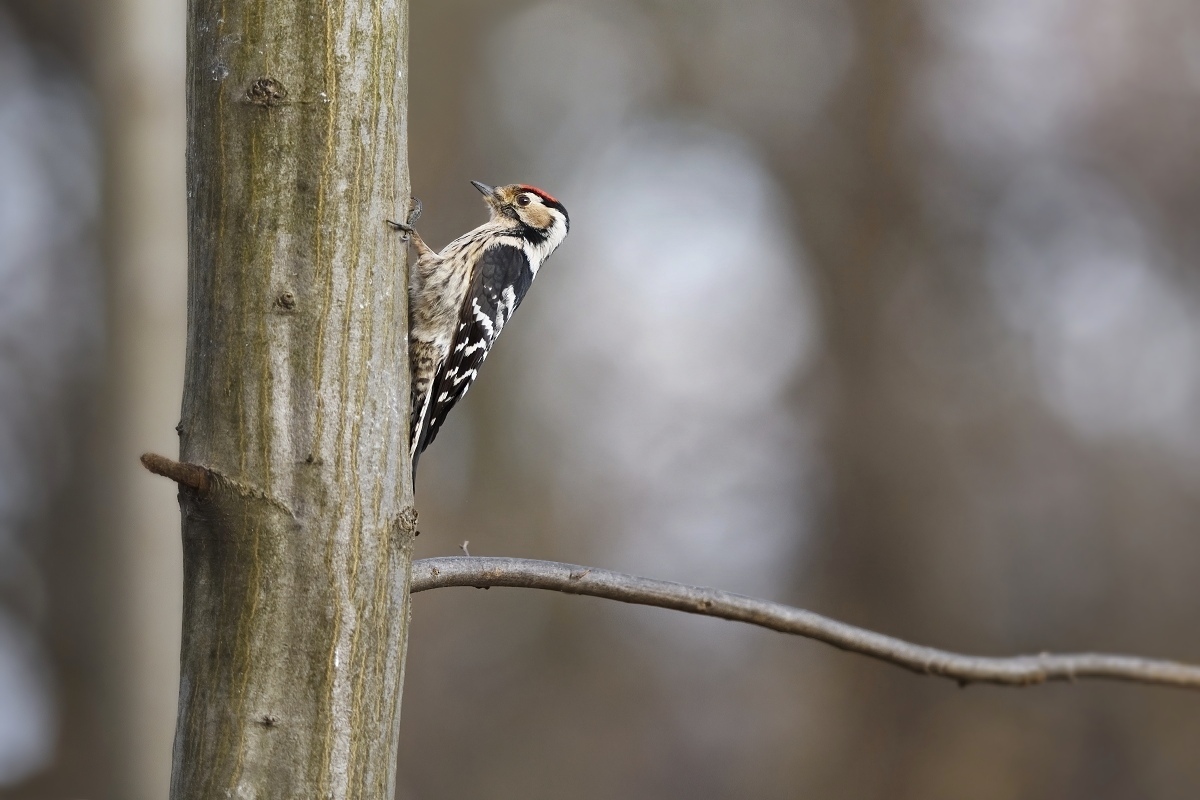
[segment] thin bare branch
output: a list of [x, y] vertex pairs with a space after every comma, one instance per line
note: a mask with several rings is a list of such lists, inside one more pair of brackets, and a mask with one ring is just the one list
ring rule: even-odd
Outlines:
[[644, 578], [591, 567], [527, 559], [480, 557], [443, 557], [414, 561], [411, 586], [412, 593], [450, 586], [538, 588], [665, 608], [752, 624], [778, 631], [815, 639], [847, 651], [861, 654], [919, 673], [952, 679], [963, 685], [977, 682], [1016, 686], [1083, 679], [1111, 679], [1200, 690], [1200, 666], [1130, 656], [1103, 654], [1043, 654], [1008, 657], [981, 657], [960, 654], [918, 645], [834, 620], [805, 610], [719, 590]]

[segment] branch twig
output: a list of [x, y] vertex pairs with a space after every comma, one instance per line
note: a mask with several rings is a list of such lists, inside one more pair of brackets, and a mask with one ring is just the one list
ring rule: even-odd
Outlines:
[[964, 686], [976, 682], [1016, 686], [1082, 679], [1108, 679], [1195, 689], [1200, 689], [1200, 666], [1121, 655], [1099, 654], [1043, 654], [1008, 657], [984, 657], [964, 655], [915, 644], [833, 620], [805, 610], [724, 591], [644, 578], [605, 570], [555, 562], [510, 558], [474, 557], [444, 557], [413, 561], [411, 592], [454, 586], [538, 588], [658, 607], [738, 621], [822, 641], [840, 649], [865, 655], [918, 673], [949, 678]]
[[202, 495], [206, 494], [210, 487], [210, 474], [208, 470], [195, 464], [179, 462], [164, 456], [152, 453], [146, 453], [141, 456], [140, 461], [146, 469], [155, 474], [166, 477], [181, 485], [189, 487]]

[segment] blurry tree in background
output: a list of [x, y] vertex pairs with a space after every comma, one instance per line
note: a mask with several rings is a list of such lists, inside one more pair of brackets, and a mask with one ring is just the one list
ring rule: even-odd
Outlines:
[[83, 793], [104, 783], [101, 711], [99, 615], [95, 604], [94, 549], [81, 488], [81, 464], [98, 407], [94, 399], [100, 385], [104, 296], [98, 233], [101, 152], [94, 104], [85, 80], [84, 23], [71, 2], [0, 3], [0, 794], [29, 778], [29, 796], [46, 797]]
[[[467, 179], [542, 184], [571, 208], [573, 229], [477, 385], [422, 462], [420, 555], [450, 554], [466, 538], [474, 553], [563, 559], [773, 597], [926, 643], [984, 653], [1094, 648], [1200, 661], [1194, 618], [1200, 599], [1200, 272], [1200, 6], [1191, 0], [688, 0], [551, 1], [506, 3], [413, 2], [411, 155], [425, 238], [439, 245], [484, 217]], [[97, 499], [112, 520], [157, 503], [166, 521], [143, 518], [95, 542], [66, 487], [88, 426], [76, 403], [86, 399], [99, 316], [95, 220], [100, 151], [108, 155], [106, 199], [146, 172], [142, 205], [121, 204], [121, 236], [151, 251], [136, 260], [109, 242], [111, 299], [132, 262], [150, 265], [111, 354], [137, 411], [118, 401], [122, 447], [96, 462], [135, 475], [137, 451], [169, 448], [178, 402], [182, 320], [182, 10], [129, 25], [89, 26], [82, 3], [10, 2], [0, 27], [0, 593], [0, 673], [30, 710], [13, 711], [0, 684], [0, 786], [14, 797], [159, 797], [165, 792], [177, 651], [177, 527], [170, 491], [147, 477]], [[499, 591], [432, 593], [416, 598], [404, 711], [400, 797], [572, 797], [1193, 798], [1200, 789], [1200, 697], [1120, 686], [957, 690], [831, 650], [721, 623], [571, 598]], [[115, 122], [135, 112], [168, 124], [113, 142]], [[96, 49], [92, 29], [144, 43]], [[125, 74], [111, 64], [141, 54], [143, 66]], [[111, 768], [92, 763], [116, 736]]]

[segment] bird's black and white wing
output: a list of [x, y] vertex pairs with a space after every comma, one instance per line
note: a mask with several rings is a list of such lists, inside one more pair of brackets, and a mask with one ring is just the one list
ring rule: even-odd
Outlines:
[[421, 452], [433, 442], [444, 420], [456, 403], [466, 394], [500, 332], [511, 318], [527, 292], [534, 278], [529, 259], [523, 248], [507, 244], [495, 244], [482, 254], [461, 308], [458, 326], [448, 354], [433, 380], [428, 402], [429, 406], [414, 436], [414, 466]]

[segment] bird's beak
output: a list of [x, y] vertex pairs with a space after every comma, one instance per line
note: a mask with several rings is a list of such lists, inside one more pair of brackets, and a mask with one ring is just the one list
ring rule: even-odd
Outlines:
[[472, 180], [471, 183], [484, 197], [486, 203], [494, 214], [499, 214], [507, 216], [514, 216], [509, 209], [507, 209], [498, 191], [495, 187], [489, 185], [481, 182]]

